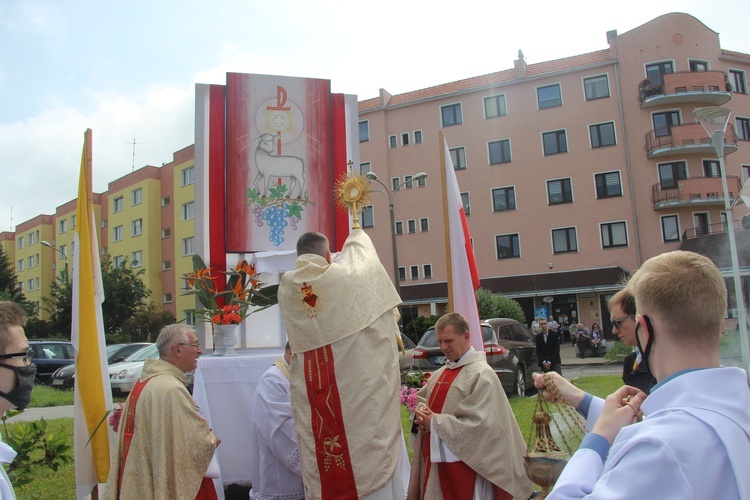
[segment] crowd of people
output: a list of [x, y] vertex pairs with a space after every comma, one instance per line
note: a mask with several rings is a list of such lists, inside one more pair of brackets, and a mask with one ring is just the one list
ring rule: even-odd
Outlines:
[[[357, 498], [370, 499], [529, 499], [535, 488], [524, 471], [525, 442], [497, 376], [471, 344], [468, 321], [460, 313], [445, 313], [435, 325], [436, 339], [447, 361], [418, 392], [414, 420], [418, 431], [410, 464], [400, 422], [396, 306], [401, 302], [366, 233], [354, 229], [334, 263], [326, 236], [312, 231], [299, 238], [296, 269], [282, 275], [278, 299], [289, 339], [283, 354], [263, 376], [254, 395], [252, 415], [252, 489], [249, 497], [260, 500]], [[554, 403], [560, 394], [586, 418], [588, 433], [557, 481], [548, 499], [599, 498], [750, 498], [750, 480], [745, 463], [750, 452], [750, 391], [745, 370], [719, 367], [719, 343], [727, 304], [725, 282], [713, 262], [695, 253], [679, 251], [662, 254], [645, 262], [608, 304], [614, 334], [635, 349], [623, 366], [623, 386], [605, 399], [586, 394], [561, 376], [559, 325], [552, 319], [538, 318], [537, 349], [540, 371], [533, 378], [541, 396]], [[196, 333], [187, 325], [165, 326], [156, 342], [160, 359], [148, 360], [124, 407], [104, 498], [216, 499], [211, 462], [221, 440], [213, 433], [185, 387], [184, 372], [195, 370], [201, 351]], [[0, 410], [26, 407], [34, 374], [23, 329], [26, 317], [16, 304], [0, 301]], [[585, 337], [594, 350], [603, 337], [597, 325], [576, 324], [576, 342]], [[0, 473], [0, 498], [12, 498], [12, 485]], [[8, 462], [14, 452], [0, 441], [0, 460]], [[549, 379], [559, 390], [549, 391]]]

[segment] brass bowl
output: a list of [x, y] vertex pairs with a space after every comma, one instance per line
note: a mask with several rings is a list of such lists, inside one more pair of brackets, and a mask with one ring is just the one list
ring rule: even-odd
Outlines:
[[568, 461], [569, 455], [564, 452], [558, 452], [556, 453], [528, 453], [525, 459], [525, 467], [527, 476], [533, 482], [541, 487], [544, 495], [546, 495], [554, 485]]

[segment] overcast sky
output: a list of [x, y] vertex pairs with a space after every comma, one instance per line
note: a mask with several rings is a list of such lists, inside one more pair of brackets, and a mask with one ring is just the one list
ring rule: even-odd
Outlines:
[[131, 0], [116, 2], [96, 0], [0, 0], [0, 193], [0, 231], [7, 231], [39, 214], [54, 214], [56, 207], [76, 197], [84, 130], [91, 127], [94, 140], [94, 192], [105, 192], [108, 183], [142, 166], [170, 162], [174, 152], [194, 143], [194, 84], [202, 83], [224, 84], [226, 71], [331, 79], [333, 91], [358, 95], [359, 100], [376, 97], [380, 88], [396, 94], [513, 67], [519, 48], [530, 64], [607, 48], [605, 32], [615, 30], [622, 34], [668, 12], [688, 12], [719, 33], [723, 48], [750, 54], [747, 26], [750, 4], [747, 0], [631, 2], [550, 1], [464, 0], [456, 2], [404, 0], [265, 0]]

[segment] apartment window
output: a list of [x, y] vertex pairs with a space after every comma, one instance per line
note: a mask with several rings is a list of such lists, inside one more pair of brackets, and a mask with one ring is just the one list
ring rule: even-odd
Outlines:
[[553, 250], [555, 254], [560, 253], [578, 252], [577, 243], [576, 229], [573, 227], [566, 228], [556, 229], [552, 230]]
[[181, 211], [182, 209], [182, 221], [194, 219], [194, 202], [192, 201], [187, 203], [182, 204]]
[[701, 236], [709, 234], [709, 214], [706, 212], [697, 212], [693, 214], [693, 224], [696, 237], [697, 236]]
[[23, 249], [24, 247], [25, 239], [22, 237], [20, 237], [17, 241], [17, 245], [18, 249]]
[[135, 251], [131, 253], [131, 257], [132, 267], [141, 267], [143, 264], [142, 252], [140, 249], [139, 251]]
[[718, 160], [703, 160], [703, 167], [704, 177], [710, 178], [714, 178], [721, 177], [720, 165]]
[[658, 62], [646, 66], [646, 75], [652, 85], [657, 86], [662, 86], [662, 75], [667, 74], [673, 73], [673, 67], [672, 62]]
[[102, 255], [108, 255], [108, 248], [107, 246], [103, 246], [101, 251]]
[[543, 109], [562, 105], [561, 90], [559, 83], [537, 88], [538, 109]]
[[464, 147], [457, 147], [449, 150], [454, 169], [455, 170], [459, 170], [466, 169], [466, 153]]
[[409, 145], [409, 133], [407, 132], [403, 133], [401, 133], [401, 140], [402, 146], [406, 146]]
[[27, 261], [27, 268], [29, 269], [33, 267], [34, 265], [34, 260], [33, 256], [28, 256]]
[[28, 244], [29, 246], [33, 244], [34, 242], [34, 237], [33, 233], [31, 233], [27, 236], [28, 240]]
[[67, 245], [60, 245], [60, 247], [59, 248], [62, 255], [66, 255], [66, 259], [67, 257]]
[[25, 292], [24, 286], [24, 282], [23, 281], [19, 281], [19, 289], [21, 292]]
[[101, 224], [101, 228], [107, 228], [108, 224], [108, 220], [106, 219], [102, 219]]
[[742, 165], [742, 176], [743, 182], [747, 182], [748, 179], [750, 179], [750, 165]]
[[171, 235], [171, 228], [163, 228], [161, 231], [161, 235], [162, 239], [169, 238]]
[[163, 303], [171, 303], [172, 301], [172, 294], [170, 293], [164, 293], [163, 296]]
[[404, 266], [398, 268], [398, 277], [399, 281], [406, 281], [406, 267], [402, 267]]
[[167, 260], [168, 261], [162, 261], [162, 266], [161, 264], [162, 271], [167, 271], [171, 269], [171, 261]]
[[391, 179], [392, 183], [392, 190], [394, 191], [398, 190], [401, 184], [400, 182], [400, 178], [398, 177], [394, 177]]
[[431, 279], [432, 277], [432, 268], [431, 264], [425, 264], [422, 266], [423, 270], [423, 278], [426, 279]]
[[548, 132], [542, 134], [543, 138], [544, 156], [567, 152], [567, 147], [566, 134], [565, 130], [559, 130]]
[[194, 184], [195, 176], [195, 170], [194, 166], [185, 168], [181, 172], [181, 186], [185, 186], [189, 185]]
[[161, 206], [164, 207], [169, 206], [171, 201], [170, 198], [170, 196], [166, 196], [162, 198], [161, 199]]
[[664, 242], [680, 241], [679, 220], [677, 215], [667, 215], [661, 217], [661, 226], [662, 238]]
[[404, 232], [403, 221], [395, 221], [395, 232], [397, 235], [401, 235], [405, 233]]
[[412, 189], [413, 185], [413, 177], [410, 175], [406, 175], [404, 178], [404, 187], [407, 189]]
[[407, 229], [409, 234], [417, 233], [416, 232], [416, 220], [412, 219], [411, 219], [407, 221]]
[[193, 249], [194, 237], [190, 237], [182, 239], [182, 255], [185, 256], [193, 255], [194, 253]]
[[489, 164], [495, 164], [505, 163], [511, 161], [511, 156], [510, 139], [501, 139], [503, 140], [493, 141], [488, 143], [489, 155]]
[[34, 281], [33, 279], [29, 279], [28, 282], [28, 287], [29, 291], [33, 291], [34, 289], [33, 284], [34, 286]]
[[24, 261], [25, 260], [21, 259], [18, 262], [18, 271], [23, 271], [24, 267]]
[[113, 265], [115, 268], [119, 268], [123, 266], [124, 261], [124, 257], [121, 255], [113, 257]]
[[596, 148], [615, 145], [616, 144], [615, 133], [615, 127], [613, 122], [590, 125], [590, 133], [591, 147]]
[[520, 257], [520, 239], [518, 233], [513, 233], [496, 236], [496, 249], [497, 259], [516, 258]]
[[468, 216], [470, 215], [471, 211], [470, 195], [468, 192], [464, 192], [460, 194], [461, 196], [462, 203], [464, 208], [465, 215]]
[[613, 172], [599, 173], [595, 175], [596, 195], [598, 200], [599, 199], [611, 197], [622, 196], [622, 190], [621, 186], [620, 173], [614, 170]]
[[484, 110], [486, 119], [507, 115], [506, 101], [504, 93], [498, 95], [489, 96], [484, 98]]
[[426, 186], [426, 176], [422, 177], [420, 177], [417, 181], [417, 185], [418, 187], [422, 187]]
[[362, 225], [363, 228], [372, 227], [374, 226], [374, 215], [372, 206], [366, 206], [363, 210], [361, 215]]
[[113, 228], [113, 241], [116, 242], [122, 241], [123, 237], [123, 227], [124, 226], [120, 225]]
[[441, 111], [442, 127], [446, 127], [454, 125], [462, 124], [462, 116], [461, 103], [451, 104], [452, 105], [441, 106]]
[[680, 125], [681, 121], [679, 111], [668, 111], [670, 112], [654, 113], [652, 117], [654, 129], [654, 133], [656, 137], [662, 137], [671, 135], [671, 127]]
[[691, 72], [704, 72], [709, 70], [708, 62], [704, 61], [694, 60], [689, 60], [689, 68]]
[[142, 234], [143, 230], [143, 223], [142, 219], [137, 219], [132, 221], [131, 228], [131, 235], [133, 236], [137, 236]]
[[420, 218], [420, 231], [423, 232], [428, 232], [429, 230], [429, 219], [426, 217], [422, 218]]
[[677, 188], [679, 180], [687, 179], [687, 172], [686, 163], [683, 161], [674, 162], [661, 164], [658, 165], [658, 170], [661, 189], [672, 189]]
[[142, 188], [138, 188], [132, 191], [132, 205], [137, 205], [142, 203]]
[[[64, 219], [59, 221], [58, 228], [58, 232], [61, 233], [65, 233], [67, 230], [67, 219]], [[29, 243], [31, 243], [31, 234], [29, 237]]]
[[413, 265], [411, 266], [410, 267], [410, 271], [411, 279], [414, 280], [418, 280], [419, 278], [419, 266], [417, 265]]
[[421, 144], [423, 141], [423, 135], [421, 130], [418, 130], [414, 131], [414, 143], [417, 144]]
[[514, 187], [503, 187], [501, 188], [496, 188], [492, 190], [493, 208], [494, 212], [509, 210], [516, 210], [515, 192]]
[[366, 119], [365, 121], [360, 121], [359, 124], [359, 142], [368, 142], [369, 140], [369, 123]]
[[74, 241], [70, 243], [70, 257], [74, 257], [75, 255], [75, 243]]
[[190, 311], [186, 311], [184, 314], [185, 322], [186, 325], [193, 327], [197, 324], [196, 323], [195, 313]]
[[389, 136], [389, 147], [392, 148], [396, 148], [397, 146], [397, 137], [396, 135], [393, 135]]
[[[72, 215], [71, 218], [71, 229], [73, 229], [73, 231], [76, 227], [76, 215]], [[39, 237], [38, 231], [37, 232], [37, 241]]]
[[36, 290], [39, 290], [40, 288], [40, 279], [41, 278], [38, 277], [34, 278], [34, 286]]
[[624, 247], [628, 246], [627, 232], [626, 223], [623, 221], [618, 222], [604, 223], [600, 225], [602, 248], [609, 248]]
[[113, 212], [116, 213], [122, 211], [124, 206], [123, 201], [123, 197], [122, 196], [115, 198], [113, 201]]
[[570, 178], [565, 178], [563, 179], [558, 179], [547, 181], [548, 201], [550, 205], [554, 204], [569, 203], [573, 202], [572, 193], [572, 183]]
[[364, 176], [372, 170], [371, 167], [371, 163], [369, 162], [363, 162], [365, 163], [360, 163], [360, 174]]
[[739, 140], [750, 141], [750, 119], [746, 118], [736, 118], [736, 130]]
[[585, 97], [587, 101], [601, 98], [605, 98], [610, 96], [608, 81], [608, 77], [606, 74], [583, 79], [584, 83]]
[[733, 92], [737, 93], [748, 94], [746, 75], [744, 71], [738, 70], [733, 70], [729, 69], [729, 77]]
[[37, 266], [37, 268], [40, 264], [40, 256], [37, 252], [34, 257], [35, 261], [35, 266]]

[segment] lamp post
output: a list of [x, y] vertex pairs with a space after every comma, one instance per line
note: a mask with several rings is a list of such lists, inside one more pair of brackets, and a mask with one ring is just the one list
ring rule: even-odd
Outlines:
[[65, 258], [65, 268], [66, 280], [68, 272], [67, 274], [68, 267], [67, 256], [64, 251], [63, 251], [47, 241], [43, 240], [40, 243], [44, 246], [48, 247], [61, 254], [63, 258], [64, 260]]
[[426, 172], [420, 172], [414, 175], [411, 180], [403, 182], [391, 190], [382, 182], [374, 172], [370, 171], [365, 175], [370, 181], [374, 181], [381, 185], [384, 189], [372, 189], [382, 193], [387, 196], [389, 204], [391, 231], [392, 247], [394, 271], [394, 282], [397, 293], [400, 295], [400, 285], [398, 261], [395, 225], [394, 202], [394, 198], [397, 192], [404, 186], [409, 183], [423, 179], [427, 177]]
[[693, 114], [706, 131], [709, 137], [718, 157], [724, 195], [725, 211], [728, 221], [728, 233], [734, 285], [738, 317], [738, 324], [740, 332], [743, 363], [744, 368], [750, 373], [750, 347], [747, 328], [747, 319], [740, 275], [736, 242], [731, 211], [732, 207], [732, 200], [730, 199], [724, 162], [724, 136], [731, 111], [727, 108], [721, 107], [694, 108]]

